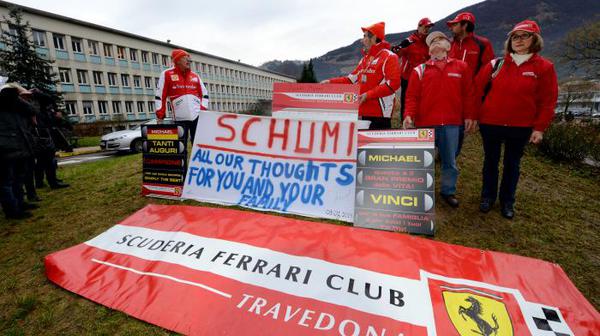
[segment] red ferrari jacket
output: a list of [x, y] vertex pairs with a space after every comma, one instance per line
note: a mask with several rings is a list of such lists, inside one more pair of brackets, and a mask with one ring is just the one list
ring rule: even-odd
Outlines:
[[389, 50], [390, 45], [387, 41], [383, 41], [373, 46], [372, 46], [367, 54], [363, 56], [358, 65], [348, 76], [329, 79], [331, 83], [337, 83], [342, 84], [346, 83], [353, 84], [358, 82], [360, 85], [359, 94], [367, 93], [367, 99], [359, 108], [359, 116], [390, 118], [392, 113], [395, 92], [400, 86], [400, 74], [397, 55]]
[[429, 49], [424, 39], [426, 38], [417, 33], [414, 33], [400, 43], [401, 50], [400, 48], [397, 53], [399, 60], [399, 64], [401, 71], [401, 75], [402, 79], [409, 80], [414, 67], [426, 62], [430, 58]]
[[415, 68], [410, 77], [406, 98], [405, 116], [410, 116], [416, 127], [451, 125], [462, 125], [465, 119], [472, 119], [476, 113], [476, 104], [471, 72], [466, 62], [449, 58], [445, 62], [445, 67], [441, 70], [431, 59]]
[[494, 75], [492, 80], [492, 72], [495, 60], [485, 65], [480, 72], [476, 79], [477, 97], [482, 97], [488, 83], [490, 83], [489, 90], [476, 117], [481, 124], [523, 127], [532, 127], [537, 131], [543, 132], [550, 124], [554, 116], [558, 93], [557, 76], [553, 64], [535, 53], [530, 59], [518, 66], [512, 59], [510, 55], [504, 56], [504, 62]]
[[157, 118], [161, 119], [165, 118], [167, 101], [170, 101], [173, 113], [174, 120], [194, 120], [198, 115], [201, 110], [207, 110], [209, 105], [209, 100], [208, 93], [200, 77], [192, 71], [182, 72], [175, 67], [166, 70], [161, 73], [156, 91], [155, 101]]
[[486, 38], [471, 33], [462, 40], [454, 39], [451, 45], [451, 49], [448, 55], [448, 57], [464, 61], [468, 64], [474, 78], [481, 68], [495, 58], [493, 48], [489, 40]]

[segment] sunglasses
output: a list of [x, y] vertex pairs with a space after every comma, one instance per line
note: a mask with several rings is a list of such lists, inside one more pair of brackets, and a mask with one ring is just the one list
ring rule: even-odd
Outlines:
[[522, 34], [514, 34], [511, 36], [511, 40], [514, 41], [522, 40], [526, 40], [532, 37], [534, 35], [531, 33], [526, 33]]

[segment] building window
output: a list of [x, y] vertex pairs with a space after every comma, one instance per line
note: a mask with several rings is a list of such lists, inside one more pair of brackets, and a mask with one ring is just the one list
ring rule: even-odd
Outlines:
[[165, 66], [169, 66], [169, 57], [164, 55], [162, 55], [162, 65]]
[[103, 73], [100, 71], [93, 71], [93, 76], [94, 84], [97, 85], [103, 85]]
[[73, 82], [71, 82], [70, 73], [70, 69], [66, 68], [59, 68], [59, 75], [61, 83], [64, 83], [69, 84]]
[[144, 77], [145, 85], [146, 88], [148, 89], [152, 89], [152, 77]]
[[88, 40], [88, 53], [91, 55], [99, 55], [99, 49], [98, 42], [96, 41]]
[[133, 102], [131, 101], [126, 101], [125, 104], [125, 109], [126, 113], [131, 114], [133, 113]]
[[42, 31], [33, 30], [32, 32], [34, 45], [37, 47], [46, 47], [46, 32]]
[[149, 63], [148, 58], [148, 52], [146, 51], [141, 51], [141, 59], [143, 63]]
[[144, 102], [137, 102], [137, 112], [140, 113], [144, 113]]
[[69, 115], [77, 115], [76, 102], [77, 101], [65, 101], [65, 110], [68, 116]]
[[113, 101], [112, 104], [113, 114], [121, 114], [121, 102], [119, 101]]
[[158, 86], [159, 78], [154, 78], [154, 88], [157, 88]]
[[64, 35], [57, 34], [53, 34], [53, 38], [54, 48], [58, 50], [66, 50], [65, 47], [65, 39]]
[[108, 106], [107, 101], [98, 101], [98, 106], [99, 114], [104, 115], [108, 114]]
[[141, 76], [135, 76], [134, 74], [133, 79], [133, 84], [135, 88], [141, 88]]
[[88, 71], [86, 70], [77, 70], [77, 76], [79, 85], [80, 84], [88, 84]]
[[117, 78], [116, 73], [108, 73], [108, 82], [109, 86], [117, 86]]
[[81, 53], [83, 52], [82, 45], [82, 41], [80, 38], [76, 38], [72, 37], [71, 39], [72, 47], [73, 52], [77, 53]]
[[121, 74], [121, 82], [123, 87], [129, 87], [129, 75], [127, 74]]
[[138, 60], [138, 50], [136, 49], [130, 49], [130, 60], [133, 61], [137, 62]]
[[86, 115], [92, 115], [94, 114], [93, 109], [93, 102], [91, 101], [84, 101], [82, 102], [83, 108], [83, 114]]
[[120, 59], [126, 59], [126, 48], [121, 46], [117, 46], [117, 58]]
[[112, 58], [113, 56], [112, 50], [112, 46], [113, 45], [104, 43], [103, 46], [104, 56]]
[[159, 54], [157, 53], [152, 53], [152, 64], [157, 64], [155, 65], [159, 64]]
[[155, 106], [154, 102], [148, 102], [148, 109], [150, 113], [155, 112], [155, 110], [154, 106]]

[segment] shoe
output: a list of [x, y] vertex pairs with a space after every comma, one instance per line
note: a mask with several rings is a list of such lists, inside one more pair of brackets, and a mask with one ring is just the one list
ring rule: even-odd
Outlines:
[[480, 212], [484, 213], [488, 213], [491, 209], [492, 207], [494, 202], [491, 200], [486, 198], [482, 198], [480, 202], [479, 208]]
[[29, 210], [38, 209], [39, 207], [38, 205], [30, 203], [24, 202], [22, 206], [23, 209], [25, 210]]
[[57, 189], [66, 188], [70, 186], [69, 184], [60, 182], [56, 182], [56, 183], [50, 185], [50, 188], [53, 189]]
[[457, 198], [453, 195], [444, 195], [442, 194], [441, 196], [447, 204], [454, 208], [458, 208], [459, 206], [459, 202]]
[[42, 199], [37, 195], [30, 197], [28, 196], [27, 198], [29, 202], [40, 202]]
[[501, 215], [505, 218], [509, 219], [513, 219], [515, 213], [514, 209], [512, 205], [502, 205], [501, 210]]
[[24, 211], [16, 213], [10, 213], [5, 215], [6, 219], [24, 219], [29, 218], [33, 216], [30, 212]]

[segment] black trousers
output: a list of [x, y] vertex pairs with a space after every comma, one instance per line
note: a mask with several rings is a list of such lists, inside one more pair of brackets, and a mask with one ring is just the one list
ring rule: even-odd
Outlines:
[[379, 117], [362, 117], [363, 120], [367, 120], [371, 121], [371, 123], [369, 129], [372, 130], [384, 130], [391, 129], [391, 118]]
[[408, 80], [404, 79], [401, 79], [401, 100], [400, 119], [400, 123], [402, 124], [404, 118], [405, 102], [406, 98], [406, 94], [408, 87]]
[[[498, 196], [500, 203], [506, 205], [513, 205], [515, 201], [515, 195], [520, 174], [520, 162], [532, 132], [532, 128], [528, 127], [517, 127], [503, 126], [480, 124], [480, 130], [482, 137], [485, 157], [482, 171], [483, 181], [481, 196], [494, 202]], [[498, 194], [498, 188], [499, 162], [503, 143], [504, 145], [503, 172], [499, 195]]]
[[2, 206], [4, 212], [7, 216], [19, 214], [23, 212], [24, 196], [23, 189], [26, 171], [25, 171], [28, 159], [30, 158], [13, 159], [1, 158], [3, 162], [0, 165], [0, 203]]
[[57, 168], [55, 160], [55, 151], [45, 151], [36, 156], [35, 175], [35, 181], [38, 186], [42, 186], [44, 183], [44, 174], [48, 182], [51, 187], [57, 184]]

